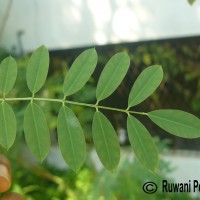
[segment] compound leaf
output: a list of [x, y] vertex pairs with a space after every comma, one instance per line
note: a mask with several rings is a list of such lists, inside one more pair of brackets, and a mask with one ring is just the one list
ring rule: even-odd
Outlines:
[[138, 121], [135, 117], [131, 116], [128, 116], [127, 120], [128, 136], [132, 147], [135, 153], [136, 157], [142, 165], [153, 172], [155, 172], [157, 168], [158, 164], [158, 152], [157, 152], [155, 144], [151, 136], [147, 130], [140, 121]]
[[80, 54], [73, 63], [66, 76], [64, 82], [63, 91], [65, 96], [68, 96], [73, 94], [82, 88], [89, 79], [93, 72], [97, 64], [97, 59], [98, 59], [96, 50], [93, 48], [91, 49], [89, 49]]
[[150, 96], [156, 89], [160, 84], [163, 78], [163, 71], [161, 66], [157, 65], [152, 65], [154, 66], [151, 66], [142, 71], [142, 72], [138, 77], [135, 82], [131, 90], [128, 101], [128, 106], [131, 107], [136, 105], [140, 103]]
[[40, 47], [34, 51], [29, 61], [26, 77], [27, 83], [29, 88], [32, 93], [35, 93], [39, 91], [45, 82], [47, 77], [49, 66], [49, 56], [48, 49], [44, 46], [42, 46]]
[[98, 112], [95, 113], [93, 120], [92, 128], [93, 140], [96, 151], [102, 163], [107, 169], [111, 171], [115, 169], [119, 162], [120, 158], [120, 147], [119, 143], [118, 138], [113, 127], [109, 121], [102, 113], [98, 111]]
[[59, 112], [57, 125], [58, 135], [58, 140], [62, 155], [64, 159], [71, 169], [75, 171], [76, 173], [79, 171], [85, 160], [86, 154], [86, 147], [84, 135], [83, 131], [78, 119], [77, 118], [71, 109], [63, 105]]
[[125, 52], [120, 52], [111, 57], [111, 58], [106, 65], [101, 74], [97, 85], [96, 96], [98, 101], [102, 100], [106, 98], [112, 94], [116, 89], [119, 85], [125, 76], [128, 70], [130, 63], [130, 59], [127, 53]]
[[16, 136], [16, 120], [15, 115], [10, 105], [5, 102], [4, 102], [0, 104], [0, 145], [1, 145], [8, 150], [13, 144], [15, 140]]
[[163, 110], [156, 110], [148, 113], [148, 116], [153, 122], [166, 131], [174, 135], [184, 138], [196, 138], [200, 137], [200, 119], [195, 116], [191, 114], [180, 110], [175, 110], [165, 109]]
[[17, 64], [14, 58], [10, 56], [6, 58], [5, 58], [0, 65], [0, 92], [6, 94], [12, 89], [16, 80], [17, 74]]
[[50, 137], [49, 130], [45, 116], [43, 112], [39, 106], [37, 104], [33, 103], [29, 103], [25, 111], [24, 118], [24, 129], [26, 141], [28, 146], [33, 154], [42, 162], [46, 157], [49, 151], [50, 147]]

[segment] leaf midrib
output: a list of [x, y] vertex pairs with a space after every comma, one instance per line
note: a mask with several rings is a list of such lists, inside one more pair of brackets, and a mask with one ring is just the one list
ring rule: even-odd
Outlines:
[[37, 89], [35, 89], [37, 84], [38, 76], [40, 69], [41, 62], [41, 58], [43, 53], [43, 49], [42, 51], [39, 55], [39, 60], [38, 58], [39, 61], [37, 69], [35, 81], [33, 89], [33, 93], [37, 92], [35, 90]]
[[73, 82], [70, 86], [68, 90], [66, 91], [65, 92], [65, 93], [69, 93], [68, 96], [70, 93], [72, 91], [70, 91], [73, 86], [80, 82], [79, 78], [81, 75], [83, 71], [85, 66], [87, 66], [85, 63], [87, 63], [87, 62], [90, 58], [92, 56], [88, 56], [84, 61], [84, 66], [83, 64], [82, 67], [78, 74], [75, 78]]
[[73, 158], [75, 165], [76, 171], [77, 169], [77, 160], [75, 154], [74, 146], [72, 141], [71, 132], [69, 128], [69, 126], [67, 118], [68, 118], [66, 112], [65, 108], [66, 109], [68, 108], [63, 107], [64, 114], [64, 118], [66, 122], [67, 128], [67, 130], [69, 134], [69, 138], [72, 150]]
[[4, 105], [2, 104], [3, 120], [4, 122], [5, 132], [6, 132], [5, 136], [6, 144], [6, 148], [8, 148], [8, 140], [7, 133], [8, 135], [7, 123], [5, 117], [5, 112], [4, 107], [5, 103]]
[[122, 62], [122, 58], [121, 60], [118, 64], [118, 65], [114, 70], [114, 71], [111, 76], [108, 82], [107, 84], [106, 82], [106, 85], [101, 93], [101, 94], [98, 99], [99, 100], [103, 100], [101, 98], [105, 93], [105, 92], [109, 85], [115, 75], [115, 73], [120, 67]]
[[106, 148], [106, 149], [108, 156], [109, 160], [113, 161], [112, 160], [112, 158], [110, 154], [110, 153], [106, 139], [104, 131], [100, 118], [100, 114], [101, 113], [97, 114], [97, 118], [99, 122], [101, 130], [102, 130], [102, 133]]
[[10, 58], [9, 58], [7, 66], [8, 66], [6, 69], [5, 83], [4, 86], [4, 94], [5, 92], [8, 80], [8, 76], [9, 72], [8, 74], [9, 68], [10, 64], [9, 66], [10, 62]]
[[137, 134], [135, 134], [139, 141], [144, 152], [150, 166], [152, 166], [152, 163], [148, 155], [148, 153], [147, 153], [142, 141], [141, 140], [141, 139], [138, 134], [138, 132], [135, 126], [134, 125], [134, 124], [131, 118], [130, 117], [130, 121], [132, 126], [136, 133]]
[[[149, 86], [149, 84], [152, 80], [157, 72], [158, 69], [157, 69], [148, 80], [144, 86], [143, 85], [143, 89], [140, 89], [137, 95], [132, 97], [134, 98], [132, 99], [130, 105], [128, 106], [132, 106], [137, 105], [138, 101], [137, 103], [137, 99], [141, 96], [141, 94], [145, 89], [146, 91], [147, 86]], [[134, 103], [135, 101], [135, 105]], [[134, 105], [131, 105], [132, 104]]]
[[36, 132], [36, 136], [37, 140], [36, 138], [37, 144], [39, 151], [40, 161], [42, 158], [41, 151], [41, 147], [39, 142], [39, 138], [38, 129], [36, 124], [35, 113], [33, 107], [33, 105], [31, 105], [31, 109], [33, 118], [33, 122]]

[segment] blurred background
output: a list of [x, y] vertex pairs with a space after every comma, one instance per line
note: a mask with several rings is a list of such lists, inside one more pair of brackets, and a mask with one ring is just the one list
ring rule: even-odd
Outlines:
[[[69, 97], [70, 100], [88, 103], [96, 103], [95, 94], [95, 89], [100, 73], [111, 56], [120, 51], [127, 51], [131, 59], [131, 66], [124, 80], [117, 90], [108, 98], [99, 104], [103, 105], [121, 108], [126, 108], [129, 92], [135, 80], [141, 71], [148, 66], [158, 64], [163, 66], [164, 78], [161, 85], [152, 96], [133, 109], [137, 111], [149, 111], [161, 108], [168, 108], [184, 110], [200, 117], [200, 1], [188, 0], [165, 0], [161, 1], [155, 0], [62, 0], [0, 0], [0, 61], [10, 54], [17, 59], [18, 67], [18, 77], [14, 89], [9, 93], [9, 97], [25, 97], [31, 95], [26, 84], [25, 76], [27, 65], [31, 52], [43, 44], [50, 50], [50, 71], [44, 88], [36, 95], [42, 97], [63, 98], [62, 86], [65, 75], [76, 57], [84, 50], [94, 46], [99, 54], [98, 65], [93, 75], [81, 91]], [[171, 135], [163, 131], [144, 117], [138, 117], [145, 125], [153, 136], [160, 155], [159, 169], [157, 176], [145, 170], [136, 160], [127, 138], [126, 121], [126, 116], [121, 113], [103, 111], [112, 123], [118, 135], [121, 146], [121, 158], [119, 167], [114, 173], [110, 173], [102, 167], [94, 149], [91, 132], [91, 123], [94, 113], [93, 109], [77, 106], [71, 106], [83, 126], [88, 150], [86, 162], [78, 174], [73, 173], [64, 162], [60, 153], [57, 143], [56, 123], [60, 104], [44, 102], [38, 102], [44, 111], [51, 131], [51, 150], [47, 159], [41, 164], [34, 158], [27, 148], [24, 137], [23, 128], [23, 114], [28, 102], [11, 102], [17, 118], [18, 129], [16, 142], [9, 152], [5, 152], [2, 148], [0, 150], [10, 158], [13, 171], [13, 185], [11, 190], [23, 194], [29, 200], [111, 200], [135, 200], [158, 199], [169, 200], [174, 199], [199, 200], [199, 193], [162, 193], [161, 183], [163, 179], [173, 182], [186, 182], [200, 178], [200, 139], [182, 139]], [[142, 186], [147, 180], [157, 182], [159, 191], [151, 195], [143, 193]]]

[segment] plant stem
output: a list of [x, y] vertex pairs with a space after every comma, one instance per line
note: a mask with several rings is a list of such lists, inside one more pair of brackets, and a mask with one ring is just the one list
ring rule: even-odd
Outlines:
[[[69, 101], [67, 100], [63, 101], [63, 99], [59, 99], [45, 98], [38, 98], [34, 97], [34, 101], [43, 101], [54, 102], [61, 103], [65, 102], [67, 104], [77, 105], [82, 106], [89, 107], [97, 109], [111, 110], [114, 111], [121, 112], [129, 114], [136, 114], [143, 115], [147, 115], [147, 113], [143, 112], [130, 111], [130, 110], [116, 108], [104, 106], [99, 105], [95, 104], [96, 105], [92, 104], [82, 103], [73, 101]], [[0, 98], [0, 102], [9, 101], [31, 101], [32, 103], [33, 97], [23, 97], [21, 98]]]

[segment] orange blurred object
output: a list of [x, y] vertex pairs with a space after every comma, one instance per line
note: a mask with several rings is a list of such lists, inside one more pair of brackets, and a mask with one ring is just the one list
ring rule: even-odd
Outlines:
[[4, 192], [8, 190], [10, 188], [11, 184], [11, 170], [10, 163], [6, 157], [2, 155], [0, 155], [0, 192]]
[[25, 200], [25, 198], [18, 194], [14, 192], [10, 193], [4, 196], [1, 200]]

